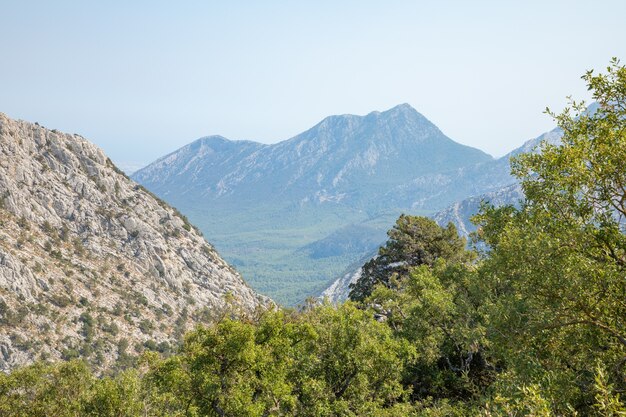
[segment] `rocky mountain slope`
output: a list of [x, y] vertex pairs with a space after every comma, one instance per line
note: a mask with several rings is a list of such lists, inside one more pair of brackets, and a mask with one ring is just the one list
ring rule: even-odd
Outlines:
[[0, 113], [0, 371], [41, 358], [55, 359], [81, 356], [97, 367], [126, 362], [134, 353], [147, 349], [167, 351], [186, 328], [219, 317], [226, 309], [234, 308], [249, 311], [268, 303], [268, 299], [254, 293], [235, 270], [227, 264], [183, 216], [121, 173], [98, 147], [76, 134], [67, 134], [22, 121], [13, 120]]
[[[510, 180], [506, 171], [500, 184], [492, 174], [481, 183], [464, 180], [477, 165], [490, 166], [494, 159], [479, 150], [456, 143], [409, 105], [403, 104], [383, 112], [373, 112], [365, 116], [345, 115], [328, 117], [309, 130], [288, 140], [272, 145], [226, 140], [220, 137], [203, 138], [160, 159], [134, 174], [133, 178], [189, 216], [214, 242], [227, 259], [235, 264], [254, 287], [287, 304], [293, 304], [321, 291], [329, 277], [337, 274], [371, 250], [371, 237], [358, 231], [370, 229], [373, 235], [383, 235], [402, 211], [425, 212], [435, 211], [465, 197], [494, 189]], [[321, 257], [319, 248], [329, 242], [340, 251]], [[365, 241], [356, 241], [360, 235]]]
[[363, 267], [367, 262], [378, 254], [378, 250], [376, 250], [371, 252], [346, 268], [340, 276], [336, 279], [320, 294], [319, 298], [323, 299], [335, 304], [347, 300], [350, 292], [350, 284], [357, 282], [361, 276]]
[[463, 236], [467, 237], [476, 229], [475, 225], [471, 222], [471, 217], [478, 213], [480, 207], [483, 202], [497, 206], [509, 205], [509, 204], [517, 206], [524, 196], [521, 187], [517, 182], [508, 186], [501, 188], [496, 191], [465, 199], [455, 203], [431, 216], [439, 225], [444, 226], [451, 222], [456, 226], [459, 234]]
[[[482, 202], [486, 202], [496, 206], [509, 205], [518, 205], [524, 198], [523, 192], [519, 183], [511, 176], [510, 183], [496, 188], [492, 191], [473, 196], [454, 203], [446, 208], [438, 212], [431, 217], [441, 225], [445, 225], [450, 222], [454, 223], [461, 235], [467, 236], [476, 229], [470, 220], [478, 211]], [[559, 144], [562, 132], [558, 127], [554, 129], [526, 142], [520, 147], [495, 161], [493, 165], [497, 165], [497, 170], [501, 170], [505, 167], [507, 171], [510, 171], [510, 159], [523, 153], [536, 152], [540, 144], [544, 142], [553, 145]]]
[[378, 199], [380, 192], [386, 192], [389, 188], [428, 174], [448, 171], [490, 160], [490, 156], [477, 149], [461, 145], [448, 138], [434, 125], [408, 105], [403, 104], [384, 112], [373, 112], [365, 116], [345, 115], [328, 117], [314, 127], [291, 139], [272, 145], [266, 145], [245, 141], [228, 141], [220, 137], [203, 138], [151, 164], [135, 173], [132, 177], [159, 195], [184, 201], [185, 196], [212, 201], [234, 201], [238, 203], [245, 199], [254, 200], [257, 204], [276, 199], [283, 201], [309, 203], [342, 202], [346, 204], [368, 206]]

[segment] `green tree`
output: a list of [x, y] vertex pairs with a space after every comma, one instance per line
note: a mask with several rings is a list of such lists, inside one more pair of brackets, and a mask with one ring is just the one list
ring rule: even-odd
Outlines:
[[294, 415], [305, 416], [345, 416], [382, 415], [387, 412], [393, 415], [405, 415], [408, 390], [401, 384], [401, 376], [405, 365], [414, 355], [414, 349], [404, 340], [395, 338], [389, 327], [375, 320], [370, 312], [357, 308], [353, 303], [349, 302], [336, 308], [328, 305], [321, 306], [305, 313], [302, 318], [310, 327], [312, 337], [304, 338], [298, 336], [294, 360], [294, 366], [290, 376], [295, 385], [295, 390], [298, 394], [298, 407]]
[[0, 373], [0, 416], [45, 417], [49, 416], [72, 417], [83, 414], [83, 400], [88, 394], [94, 379], [84, 362], [75, 360], [55, 365], [40, 363], [18, 369], [8, 374]]
[[576, 103], [555, 118], [563, 132], [561, 145], [543, 144], [539, 153], [525, 154], [512, 161], [513, 173], [521, 180], [526, 199], [520, 208], [485, 208], [477, 218], [480, 236], [491, 249], [481, 268], [481, 280], [493, 302], [490, 308], [493, 344], [501, 349], [509, 364], [509, 370], [503, 376], [507, 387], [521, 386], [540, 389], [542, 398], [549, 404], [553, 413], [572, 413], [572, 408], [590, 414], [589, 404], [593, 404], [593, 387], [596, 363], [603, 363], [610, 372], [605, 377], [618, 393], [626, 388], [626, 238], [625, 234], [626, 202], [626, 69], [614, 59], [606, 74], [595, 75], [591, 70], [583, 76], [597, 104], [588, 110]]
[[476, 395], [492, 381], [495, 371], [487, 349], [486, 330], [481, 312], [484, 297], [481, 286], [477, 284], [475, 267], [471, 265], [455, 264], [449, 265], [441, 258], [431, 267], [424, 265], [413, 268], [404, 279], [394, 282], [392, 286], [378, 285], [366, 302], [374, 314], [384, 319], [398, 337], [409, 342], [416, 350], [416, 359], [407, 364], [402, 382], [412, 388], [414, 400], [424, 401], [429, 398], [462, 401], [476, 400]]
[[247, 416], [336, 416], [383, 415], [394, 410], [406, 410], [411, 407], [405, 401], [407, 392], [400, 381], [406, 360], [412, 350], [405, 341], [395, 339], [389, 327], [375, 321], [369, 313], [349, 303], [336, 308], [328, 305], [313, 307], [303, 313], [281, 312], [266, 312], [257, 323], [227, 319], [211, 327], [198, 329], [187, 336], [181, 353], [166, 360], [154, 363], [146, 378], [154, 409], [166, 409], [168, 415]]
[[119, 416], [130, 417], [139, 417], [144, 415], [148, 411], [147, 407], [147, 403], [143, 401], [143, 396], [141, 382], [141, 378], [135, 370], [131, 370], [122, 373], [114, 378], [103, 378], [96, 380], [90, 388], [90, 393], [83, 401], [83, 414], [87, 416], [100, 417], [115, 417]]
[[378, 256], [367, 262], [363, 267], [361, 276], [356, 283], [351, 284], [350, 299], [360, 302], [370, 295], [373, 289], [377, 284], [390, 285], [392, 277], [404, 277], [412, 267], [423, 265], [431, 265], [438, 259], [444, 259], [452, 262], [466, 260], [470, 254], [465, 249], [465, 239], [459, 236], [455, 226], [451, 223], [444, 228], [440, 227], [437, 223], [430, 219], [423, 217], [403, 215], [399, 217], [394, 226], [388, 233], [389, 238], [385, 245], [379, 249]]
[[211, 416], [247, 416], [278, 415], [290, 409], [293, 400], [290, 391], [290, 387], [285, 378], [286, 369], [290, 362], [290, 358], [282, 355], [285, 347], [291, 346], [287, 335], [291, 327], [269, 313], [258, 326], [248, 322], [226, 319], [214, 326], [206, 328], [200, 328], [186, 336], [185, 343], [180, 355], [170, 359], [157, 366], [151, 378], [160, 389], [162, 398], [168, 400], [170, 408], [182, 410], [186, 413]]

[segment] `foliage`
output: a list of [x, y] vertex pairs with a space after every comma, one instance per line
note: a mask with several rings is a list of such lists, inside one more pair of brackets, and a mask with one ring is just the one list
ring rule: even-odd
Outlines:
[[394, 226], [388, 233], [389, 239], [385, 245], [379, 249], [378, 256], [366, 263], [363, 267], [361, 276], [357, 282], [351, 285], [350, 300], [361, 301], [371, 294], [372, 290], [377, 284], [390, 285], [390, 279], [395, 276], [400, 277], [406, 276], [411, 267], [422, 265], [432, 266], [438, 258], [454, 261], [467, 259], [468, 254], [465, 250], [465, 240], [459, 236], [455, 227], [451, 222], [446, 228], [440, 227], [436, 222], [425, 217], [403, 215], [399, 217]]
[[413, 353], [406, 341], [397, 340], [389, 327], [374, 320], [370, 314], [349, 304], [337, 308], [328, 305], [318, 306], [301, 314], [278, 311], [266, 313], [257, 321], [226, 319], [210, 327], [200, 328], [188, 334], [178, 355], [163, 360], [150, 353], [144, 357], [145, 368], [141, 373], [131, 370], [110, 378], [97, 379], [88, 370], [84, 363], [75, 361], [55, 365], [37, 364], [0, 377], [0, 414], [33, 416], [54, 415], [136, 416], [143, 415], [257, 416], [274, 415], [328, 416], [393, 415], [393, 410], [407, 410], [405, 400], [409, 392], [400, 381], [404, 364]]
[[227, 319], [213, 327], [199, 329], [187, 336], [181, 355], [172, 358], [160, 364], [150, 376], [163, 394], [178, 392], [173, 398], [186, 398], [185, 408], [203, 415], [233, 415], [237, 416], [290, 415], [318, 416], [331, 415], [361, 415], [391, 407], [406, 393], [398, 380], [403, 364], [401, 355], [408, 355], [408, 347], [401, 342], [394, 340], [388, 327], [374, 321], [370, 315], [347, 303], [338, 309], [328, 306], [320, 306], [300, 315], [289, 314], [282, 312], [267, 312], [257, 324]]
[[605, 75], [595, 75], [590, 71], [584, 77], [598, 104], [596, 110], [586, 111], [577, 103], [556, 118], [563, 133], [562, 144], [558, 146], [543, 144], [540, 153], [522, 155], [513, 162], [513, 172], [521, 179], [526, 199], [521, 208], [485, 208], [479, 216], [480, 235], [491, 248], [481, 268], [481, 281], [492, 298], [490, 310], [493, 343], [507, 360], [510, 369], [506, 384], [515, 381], [526, 389], [538, 388], [552, 412], [566, 414], [573, 409], [590, 414], [594, 398], [593, 387], [596, 363], [606, 365], [608, 382], [618, 393], [626, 389], [625, 367], [626, 361], [626, 240], [625, 232], [626, 190], [626, 69], [614, 60]]
[[83, 362], [72, 361], [55, 366], [40, 363], [14, 371], [10, 375], [0, 374], [0, 415], [14, 416], [43, 417], [52, 415], [62, 417], [79, 415], [82, 409], [81, 399], [89, 389], [93, 377]]
[[409, 364], [403, 378], [404, 383], [412, 387], [414, 399], [444, 398], [455, 399], [472, 397], [473, 393], [485, 387], [492, 378], [491, 374], [495, 368], [489, 361], [484, 327], [479, 309], [483, 296], [474, 280], [475, 270], [471, 265], [453, 264], [449, 265], [441, 259], [431, 267], [424, 265], [412, 269], [404, 279], [393, 281], [393, 286], [378, 285], [366, 302], [378, 316], [382, 316], [398, 337], [408, 341], [417, 351], [417, 358]]

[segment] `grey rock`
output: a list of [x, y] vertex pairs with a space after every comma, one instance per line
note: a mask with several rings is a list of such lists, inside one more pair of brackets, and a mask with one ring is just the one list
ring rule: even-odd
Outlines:
[[[180, 331], [198, 324], [198, 313], [207, 309], [217, 316], [231, 305], [247, 313], [272, 304], [268, 298], [256, 294], [176, 210], [156, 198], [117, 169], [100, 149], [78, 135], [67, 134], [22, 121], [12, 120], [0, 112], [0, 295], [9, 309], [10, 318], [0, 323], [0, 371], [36, 360], [43, 351], [51, 359], [60, 359], [68, 349], [77, 349], [84, 341], [81, 321], [77, 319], [83, 313], [91, 313], [99, 324], [94, 330], [104, 359], [98, 363], [103, 367], [116, 361], [118, 339], [125, 338], [132, 344], [142, 344], [148, 340], [175, 342]], [[151, 331], [142, 331], [138, 325], [143, 321], [152, 322]], [[107, 331], [106, 325], [116, 325], [118, 332]], [[168, 305], [168, 316], [159, 312]], [[93, 361], [95, 353], [85, 359]]]

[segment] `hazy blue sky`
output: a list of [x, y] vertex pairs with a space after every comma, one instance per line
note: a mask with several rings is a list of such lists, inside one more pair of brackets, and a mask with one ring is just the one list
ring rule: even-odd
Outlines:
[[588, 68], [604, 68], [612, 55], [626, 59], [626, 1], [392, 1], [124, 1], [56, 1], [0, 0], [0, 111], [12, 117], [36, 121], [48, 127], [80, 133], [101, 146], [117, 163], [147, 163], [201, 136], [217, 133], [232, 139], [250, 139], [268, 143], [286, 139], [307, 129], [329, 114], [363, 114], [407, 102], [440, 127], [450, 138], [499, 156], [554, 125], [542, 111], [547, 106], [562, 109], [567, 94], [586, 99], [586, 89], [580, 77]]

